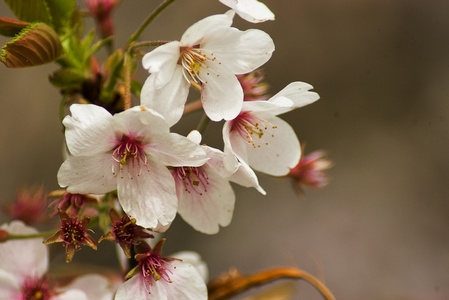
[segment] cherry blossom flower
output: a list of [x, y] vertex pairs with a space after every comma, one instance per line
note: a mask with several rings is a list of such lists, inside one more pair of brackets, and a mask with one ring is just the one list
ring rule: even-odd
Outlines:
[[175, 166], [189, 165], [194, 166], [200, 166], [206, 162], [204, 150], [183, 136], [174, 133], [170, 133], [168, 125], [162, 116], [152, 110], [142, 107], [138, 107], [124, 111], [113, 116], [100, 106], [75, 104], [70, 107], [72, 116], [67, 116], [63, 122], [66, 128], [66, 137], [67, 145], [71, 155], [62, 165], [58, 173], [58, 182], [63, 187], [67, 187], [67, 191], [71, 193], [91, 194], [103, 194], [117, 189], [119, 201], [124, 211], [137, 220], [137, 224], [146, 228], [155, 228], [158, 224], [167, 225], [174, 219], [177, 209], [177, 199], [174, 181], [166, 165]]
[[120, 218], [117, 212], [112, 208], [109, 213], [111, 220], [112, 224], [112, 228], [109, 232], [102, 236], [99, 242], [105, 239], [112, 240], [116, 241], [122, 249], [124, 253], [127, 258], [131, 258], [131, 246], [136, 245], [140, 243], [141, 239], [148, 238], [153, 238], [154, 236], [146, 231], [143, 227], [136, 225], [136, 220], [131, 218], [126, 214]]
[[274, 20], [275, 16], [268, 7], [264, 4], [256, 0], [219, 0], [220, 2], [234, 10], [239, 16], [249, 22], [255, 23], [264, 22], [268, 20]]
[[43, 186], [33, 186], [29, 188], [19, 188], [16, 193], [15, 200], [13, 203], [8, 203], [4, 205], [4, 210], [12, 219], [21, 220], [28, 224], [36, 223], [40, 223], [44, 222], [48, 220], [47, 203], [47, 196], [45, 190]]
[[293, 129], [288, 123], [276, 116], [294, 109], [311, 103], [319, 99], [318, 93], [308, 91], [313, 88], [311, 85], [301, 82], [293, 82], [267, 101], [250, 101], [244, 102], [242, 110], [234, 120], [226, 122], [223, 128], [223, 136], [225, 145], [224, 152], [234, 154], [243, 165], [247, 164], [255, 170], [275, 176], [282, 176], [288, 174], [291, 168], [297, 165], [299, 161], [301, 153], [300, 145], [297, 137]]
[[[221, 151], [208, 146], [202, 146], [209, 160], [203, 165], [198, 167], [176, 167], [172, 169], [172, 174], [175, 180], [177, 196], [179, 200], [178, 213], [182, 218], [196, 230], [208, 234], [216, 234], [219, 230], [219, 226], [225, 227], [229, 225], [232, 219], [235, 201], [235, 194], [230, 184], [230, 180], [247, 187], [255, 187], [262, 191], [257, 182], [257, 178], [251, 177], [252, 174], [241, 172], [236, 172], [239, 166], [237, 160], [233, 161], [234, 165], [225, 169], [224, 162], [224, 158], [225, 154]], [[201, 142], [201, 134], [197, 131], [192, 131], [187, 137], [198, 144]]]
[[161, 252], [165, 239], [161, 239], [152, 249], [147, 245], [145, 251], [138, 254], [135, 257], [138, 262], [138, 266], [131, 270], [126, 277], [131, 277], [118, 288], [115, 298], [117, 300], [126, 300], [131, 298], [138, 300], [152, 299], [165, 300], [171, 299], [202, 300], [207, 300], [207, 290], [205, 282], [203, 278], [205, 275], [203, 267], [201, 263], [195, 260], [200, 258], [197, 256], [189, 255], [185, 261], [180, 259], [161, 256]]
[[102, 37], [105, 38], [110, 36], [114, 34], [114, 24], [111, 15], [113, 10], [122, 0], [85, 0], [86, 5], [89, 9], [90, 14], [95, 17], [101, 33]]
[[265, 100], [269, 99], [268, 92], [269, 85], [264, 80], [265, 75], [263, 69], [259, 69], [252, 72], [246, 74], [236, 75], [243, 89], [244, 95], [244, 101]]
[[204, 110], [208, 117], [214, 121], [230, 120], [236, 117], [241, 110], [243, 99], [243, 91], [235, 75], [251, 72], [269, 60], [274, 50], [274, 45], [270, 36], [261, 30], [253, 29], [241, 31], [231, 26], [234, 12], [210, 16], [194, 24], [188, 28], [179, 41], [175, 41], [165, 44], [146, 54], [142, 61], [143, 65], [151, 74], [144, 84], [141, 94], [141, 104], [151, 108], [164, 115], [170, 125], [175, 124], [182, 115], [191, 81], [201, 86], [201, 98]]
[[70, 217], [64, 211], [58, 211], [61, 219], [61, 225], [59, 230], [52, 236], [48, 238], [44, 241], [44, 244], [49, 244], [58, 242], [62, 242], [66, 250], [66, 261], [67, 263], [71, 262], [75, 252], [76, 251], [80, 250], [80, 245], [87, 245], [97, 251], [97, 246], [95, 241], [93, 239], [88, 233], [88, 231], [93, 232], [91, 229], [87, 229], [87, 225], [91, 219], [88, 216], [79, 221], [75, 216], [74, 218]]
[[[12, 240], [0, 244], [0, 299], [5, 300], [39, 299], [52, 300], [105, 300], [112, 299], [113, 293], [109, 288], [109, 283], [104, 277], [92, 274], [79, 277], [78, 280], [83, 281], [84, 285], [71, 284], [64, 287], [57, 286], [52, 283], [46, 273], [48, 269], [48, 250], [46, 245], [42, 244], [43, 238], [36, 238], [32, 239]], [[33, 228], [25, 225], [19, 221], [14, 221], [8, 224], [3, 224], [0, 228], [12, 234], [35, 234], [38, 232]]]
[[[318, 150], [306, 155], [302, 155], [300, 160], [298, 164], [293, 168], [292, 168], [287, 176], [292, 178], [296, 189], [299, 194], [305, 193], [304, 192], [302, 187], [306, 186], [314, 188], [320, 188], [328, 185], [329, 179], [325, 171], [332, 167], [332, 162], [328, 159], [325, 158], [326, 154], [323, 150]], [[301, 150], [304, 150], [303, 146]]]
[[[96, 196], [84, 194], [74, 194], [67, 192], [64, 190], [57, 190], [51, 192], [47, 197], [58, 197], [57, 199], [50, 203], [49, 207], [54, 205], [54, 210], [50, 217], [54, 217], [59, 211], [63, 211], [67, 213], [71, 217], [76, 217], [81, 210], [84, 210], [90, 205], [98, 204], [98, 199]], [[92, 209], [88, 211], [83, 211], [88, 215], [93, 215], [97, 214], [97, 210]]]

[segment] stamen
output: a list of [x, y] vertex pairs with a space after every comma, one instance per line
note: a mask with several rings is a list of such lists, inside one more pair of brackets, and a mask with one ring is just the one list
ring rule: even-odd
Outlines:
[[253, 148], [259, 148], [263, 145], [268, 145], [268, 143], [265, 138], [263, 144], [259, 142], [266, 133], [271, 133], [271, 137], [275, 137], [272, 131], [278, 127], [273, 125], [268, 121], [259, 118], [255, 116], [248, 112], [242, 112], [237, 118], [232, 121], [231, 131], [236, 130], [242, 138], [248, 142]]
[[189, 82], [192, 80], [197, 84], [206, 83], [208, 82], [201, 75], [202, 69], [205, 69], [207, 75], [213, 74], [218, 77], [220, 75], [209, 66], [210, 62], [214, 62], [217, 58], [211, 52], [209, 56], [200, 48], [185, 48], [181, 53], [181, 64], [183, 67], [183, 74], [185, 79]]
[[175, 171], [177, 176], [182, 182], [183, 185], [186, 192], [190, 193], [193, 191], [199, 194], [199, 195], [203, 195], [203, 192], [207, 192], [207, 187], [209, 184], [209, 179], [207, 174], [202, 167], [178, 167]]
[[[133, 179], [133, 174], [137, 169], [137, 176], [141, 176], [142, 168], [145, 167], [149, 172], [148, 163], [148, 159], [143, 149], [141, 141], [136, 139], [132, 139], [125, 135], [124, 135], [119, 145], [114, 150], [112, 155], [115, 161], [119, 163], [120, 173], [121, 178], [123, 178], [123, 169], [126, 165], [128, 176]], [[112, 169], [112, 173], [115, 174], [115, 164], [113, 164]]]

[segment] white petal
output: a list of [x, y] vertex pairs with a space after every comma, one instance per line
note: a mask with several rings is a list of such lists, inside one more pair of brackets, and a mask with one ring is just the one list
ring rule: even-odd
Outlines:
[[207, 17], [197, 22], [188, 28], [185, 32], [181, 38], [180, 43], [182, 47], [187, 47], [192, 46], [199, 45], [204, 37], [215, 35], [217, 31], [229, 28], [232, 23], [232, 17], [226, 14], [219, 14]]
[[[230, 180], [239, 184], [246, 187], [253, 187], [257, 189], [261, 194], [265, 195], [266, 193], [263, 188], [259, 184], [258, 179], [255, 173], [248, 165], [246, 161], [247, 159], [246, 144], [236, 132], [231, 132], [231, 122], [225, 122], [222, 133], [224, 142], [224, 165], [226, 169], [230, 170], [234, 169], [233, 174], [230, 178]], [[233, 146], [235, 146], [237, 150], [243, 156], [240, 156], [234, 151]], [[236, 164], [235, 160], [238, 160], [238, 163]]]
[[203, 261], [198, 253], [191, 251], [180, 251], [169, 256], [171, 257], [181, 259], [183, 263], [187, 263], [195, 267], [195, 268], [201, 276], [204, 282], [207, 282], [209, 277], [208, 272], [207, 264]]
[[[22, 300], [23, 296], [22, 297], [21, 286], [22, 282], [21, 281], [19, 282], [15, 275], [4, 270], [0, 269], [0, 300]], [[6, 257], [4, 256], [1, 257], [4, 261]]]
[[197, 130], [192, 130], [187, 136], [188, 139], [192, 141], [192, 142], [196, 144], [200, 144], [202, 139], [202, 137], [201, 133]]
[[185, 79], [182, 73], [182, 66], [177, 65], [172, 78], [167, 84], [158, 89], [155, 88], [155, 80], [156, 76], [154, 74], [149, 76], [142, 87], [141, 94], [141, 105], [153, 109], [164, 117], [170, 126], [176, 124], [182, 116], [190, 85]]
[[274, 14], [268, 9], [266, 5], [258, 1], [254, 0], [220, 0], [220, 2], [235, 10], [238, 15], [247, 21], [255, 23], [263, 22], [269, 20], [274, 20]]
[[243, 103], [243, 90], [236, 76], [224, 68], [219, 69], [215, 68], [216, 73], [211, 72], [202, 74], [203, 84], [202, 86], [201, 97], [203, 104], [203, 108], [208, 117], [212, 120], [217, 122], [223, 119], [228, 120], [232, 120], [240, 113]]
[[70, 106], [71, 116], [66, 116], [63, 121], [66, 128], [65, 134], [68, 148], [72, 155], [92, 155], [107, 151], [113, 148], [115, 141], [114, 133], [111, 131], [112, 115], [103, 108], [99, 106], [88, 104], [74, 104]]
[[117, 183], [116, 176], [113, 172], [113, 166], [118, 163], [113, 158], [111, 153], [105, 153], [91, 156], [73, 156], [68, 158], [61, 166], [57, 176], [59, 185], [62, 187], [67, 187], [67, 191], [72, 193], [89, 194], [87, 193], [100, 194], [110, 192], [116, 189]]
[[273, 101], [256, 100], [254, 101], [245, 101], [243, 105], [242, 111], [253, 112], [263, 112], [268, 113], [272, 115], [276, 115], [292, 110], [294, 105], [293, 101], [285, 97], [278, 97], [273, 99], [269, 99]]
[[292, 82], [279, 92], [267, 101], [275, 103], [275, 102], [282, 98], [286, 98], [290, 99], [293, 103], [292, 109], [298, 108], [312, 103], [318, 100], [320, 96], [316, 93], [308, 90], [313, 89], [312, 85], [302, 82], [297, 82]]
[[154, 78], [154, 86], [158, 89], [165, 85], [173, 77], [178, 60], [180, 56], [180, 44], [178, 41], [174, 41], [160, 46], [145, 55], [142, 59], [142, 63], [143, 67], [153, 74]]
[[177, 179], [177, 193], [179, 200], [178, 212], [182, 218], [196, 230], [203, 233], [210, 234], [216, 234], [219, 230], [219, 225], [224, 227], [230, 224], [234, 210], [235, 196], [232, 188], [227, 179], [220, 176], [219, 173], [206, 165], [202, 169], [207, 175], [207, 184], [204, 185], [200, 184], [194, 188], [186, 190], [182, 181]]
[[[4, 243], [0, 243], [0, 268], [16, 276], [16, 280], [20, 282], [27, 276], [42, 276], [47, 271], [48, 265], [48, 250], [46, 245], [42, 243], [44, 238], [35, 238], [33, 239], [12, 240]], [[5, 230], [13, 234], [35, 234], [39, 232], [35, 229], [26, 225], [20, 221], [13, 221], [8, 224], [3, 224], [0, 228]]]
[[[92, 300], [87, 297], [83, 291], [75, 289], [71, 290], [69, 290], [62, 293], [51, 298], [53, 300]], [[96, 299], [94, 298], [91, 299], [94, 300], [92, 299]]]
[[245, 31], [241, 31], [235, 28], [230, 28], [229, 30], [223, 31], [218, 35], [208, 38], [202, 47], [214, 53], [218, 60], [235, 74], [242, 74], [251, 72], [262, 65], [270, 59], [274, 50], [274, 44], [270, 36], [266, 33], [257, 29], [250, 29]]
[[[147, 300], [155, 299], [152, 294], [149, 294], [148, 287], [146, 283], [140, 273], [126, 281], [121, 285], [119, 287], [115, 296], [114, 300], [127, 300], [131, 299], [136, 300], [144, 300], [149, 299]], [[161, 300], [167, 299], [167, 297], [161, 298]]]
[[157, 226], [159, 221], [162, 225], [166, 225], [173, 221], [176, 214], [178, 200], [177, 199], [174, 181], [170, 173], [166, 167], [159, 162], [153, 161], [153, 158], [148, 158], [148, 170], [142, 169], [140, 176], [135, 176], [131, 179], [125, 171], [123, 174], [123, 178], [119, 176], [117, 189], [118, 193], [118, 197], [124, 211], [136, 219], [138, 225], [148, 228], [153, 228]]
[[165, 135], [153, 136], [152, 143], [145, 145], [145, 152], [156, 158], [162, 163], [168, 166], [201, 166], [208, 160], [205, 156], [205, 152], [200, 145], [194, 143], [185, 137], [175, 133], [171, 133]]
[[111, 289], [111, 286], [109, 282], [105, 277], [95, 274], [90, 274], [79, 277], [67, 286], [59, 290], [61, 291], [78, 290], [83, 292], [87, 297], [87, 299], [96, 300], [109, 300], [113, 298], [114, 293]]
[[140, 139], [143, 144], [147, 143], [151, 140], [153, 135], [168, 134], [169, 130], [168, 124], [163, 116], [151, 109], [148, 109], [142, 106], [138, 106], [114, 115], [114, 120], [113, 129], [116, 133], [117, 139], [121, 140], [123, 134], [133, 138]]
[[292, 127], [286, 122], [277, 117], [271, 117], [265, 116], [261, 118], [269, 122], [269, 124], [261, 137], [262, 138], [254, 138], [255, 146], [247, 145], [248, 164], [255, 170], [275, 176], [283, 176], [288, 174], [291, 168], [295, 167], [299, 162], [301, 151], [298, 139]]

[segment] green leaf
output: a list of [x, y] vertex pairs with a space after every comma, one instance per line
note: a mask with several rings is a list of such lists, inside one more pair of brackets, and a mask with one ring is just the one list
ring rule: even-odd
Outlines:
[[68, 88], [80, 86], [82, 82], [86, 80], [86, 78], [83, 73], [78, 70], [79, 69], [71, 68], [64, 68], [54, 72], [49, 78], [50, 82], [54, 85], [60, 88]]
[[2, 48], [2, 55], [0, 56], [0, 60], [9, 68], [16, 68], [34, 66], [50, 62], [59, 57], [62, 51], [62, 47], [57, 33], [49, 26], [43, 23], [34, 23], [24, 29], [15, 37]]
[[30, 25], [30, 23], [10, 18], [4, 17], [0, 17], [0, 34], [5, 36], [12, 37], [13, 37], [18, 34], [21, 30]]
[[[10, 7], [11, 11], [15, 14], [17, 18], [23, 21], [34, 22], [41, 22], [49, 24], [52, 24], [51, 16], [49, 8], [46, 2], [42, 0], [5, 0], [5, 3]], [[67, 1], [64, 0], [60, 2]]]
[[68, 26], [68, 24], [70, 19], [76, 7], [76, 0], [46, 0], [47, 8], [48, 6], [53, 22], [53, 26], [59, 34]]

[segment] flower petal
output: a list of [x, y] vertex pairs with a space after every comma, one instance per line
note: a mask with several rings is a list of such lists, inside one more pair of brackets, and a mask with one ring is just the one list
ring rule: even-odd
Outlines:
[[116, 189], [117, 181], [112, 169], [116, 162], [113, 158], [111, 153], [105, 153], [91, 156], [73, 156], [68, 158], [61, 166], [57, 176], [59, 185], [62, 187], [67, 187], [67, 191], [72, 193], [89, 194], [87, 193], [100, 194], [110, 192]]
[[231, 15], [223, 14], [217, 14], [205, 18], [197, 22], [188, 28], [184, 33], [181, 38], [180, 43], [182, 47], [187, 47], [192, 46], [199, 45], [204, 37], [215, 35], [217, 31], [229, 28], [233, 22]]
[[[71, 290], [69, 290], [57, 295], [52, 297], [52, 300], [89, 300], [89, 299], [85, 294], [83, 291], [75, 289]], [[94, 299], [96, 298], [91, 298]]]
[[154, 74], [149, 76], [142, 87], [141, 94], [141, 105], [153, 109], [164, 117], [170, 126], [176, 124], [182, 116], [185, 104], [189, 91], [190, 84], [185, 79], [182, 73], [183, 71], [181, 66], [177, 65], [172, 78], [169, 82], [162, 87], [158, 89], [155, 88], [155, 80], [156, 76]]
[[[48, 265], [48, 250], [46, 245], [42, 244], [44, 238], [36, 238], [34, 239], [11, 240], [4, 243], [0, 243], [0, 269], [15, 275], [17, 281], [21, 283], [26, 276], [42, 276], [47, 271]], [[13, 221], [8, 224], [3, 224], [0, 228], [7, 231], [12, 234], [35, 234], [39, 232], [35, 229], [26, 225], [20, 221]]]
[[111, 290], [109, 281], [104, 277], [97, 274], [90, 274], [79, 277], [71, 283], [60, 290], [60, 291], [64, 291], [77, 290], [81, 291], [86, 295], [86, 299], [105, 300], [109, 300], [113, 298], [114, 292]]
[[263, 22], [269, 20], [274, 20], [274, 14], [270, 11], [266, 5], [258, 1], [254, 0], [220, 0], [220, 2], [226, 5], [232, 9], [242, 18], [249, 22], [256, 23]]
[[[22, 280], [19, 281], [13, 273], [9, 273], [8, 271], [0, 269], [0, 300], [22, 300], [22, 293], [21, 288]], [[7, 257], [3, 256], [2, 257], [5, 261]]]
[[[275, 176], [283, 176], [289, 173], [290, 169], [296, 166], [299, 161], [301, 153], [300, 145], [297, 137], [293, 129], [288, 123], [277, 117], [263, 116], [262, 119], [270, 124], [264, 132], [262, 136], [255, 141], [258, 146], [254, 147], [249, 144], [247, 146], [248, 164], [255, 170]], [[233, 150], [237, 152], [233, 144]]]
[[187, 263], [195, 267], [195, 268], [201, 276], [204, 282], [208, 282], [209, 273], [208, 271], [207, 264], [203, 261], [198, 253], [191, 251], [180, 251], [182, 252], [178, 252], [171, 255], [169, 256], [171, 257], [182, 260], [182, 262]]
[[151, 156], [156, 158], [163, 164], [170, 166], [201, 166], [208, 160], [205, 156], [205, 152], [200, 145], [194, 143], [185, 137], [175, 133], [169, 133], [171, 134], [163, 135], [153, 136], [151, 142], [145, 146], [145, 152]]
[[158, 224], [158, 220], [161, 225], [168, 225], [175, 217], [178, 203], [174, 181], [168, 169], [158, 161], [154, 161], [150, 156], [148, 159], [148, 170], [143, 170], [139, 176], [135, 176], [131, 178], [126, 174], [122, 177], [118, 176], [118, 186], [117, 188], [119, 201], [124, 211], [136, 219], [138, 225], [147, 228], [155, 228]]
[[115, 141], [114, 135], [110, 129], [112, 122], [112, 115], [103, 108], [99, 106], [90, 104], [74, 104], [70, 106], [71, 116], [66, 116], [63, 121], [66, 128], [65, 134], [68, 148], [72, 155], [92, 155], [107, 151], [113, 148]]
[[206, 165], [202, 169], [207, 175], [207, 184], [195, 186], [195, 190], [187, 190], [181, 180], [177, 182], [177, 194], [179, 199], [178, 212], [182, 218], [196, 230], [203, 233], [210, 234], [216, 234], [219, 230], [219, 225], [224, 227], [230, 224], [234, 210], [235, 196], [234, 192], [227, 179], [223, 178], [217, 171]]
[[214, 72], [206, 73], [202, 73], [203, 84], [202, 86], [201, 97], [203, 104], [203, 108], [208, 117], [215, 122], [221, 121], [223, 119], [228, 120], [232, 120], [240, 113], [243, 103], [243, 90], [236, 76], [224, 67], [219, 68], [217, 64], [213, 68]]
[[321, 97], [315, 92], [308, 91], [314, 87], [306, 82], [299, 82], [293, 82], [289, 84], [283, 89], [268, 100], [270, 102], [275, 103], [282, 98], [286, 98], [290, 99], [293, 103], [292, 109], [298, 108], [312, 103], [316, 101]]
[[155, 88], [159, 89], [166, 84], [171, 80], [174, 74], [177, 63], [180, 56], [180, 44], [178, 41], [174, 41], [160, 46], [145, 55], [142, 59], [142, 63], [143, 67], [153, 74], [154, 78], [154, 84]]
[[201, 47], [210, 51], [225, 65], [235, 74], [242, 74], [251, 72], [265, 63], [270, 59], [275, 48], [273, 41], [267, 33], [257, 29], [250, 29], [245, 31], [241, 31], [235, 28], [230, 28], [229, 30], [223, 31], [216, 35], [209, 37]]

